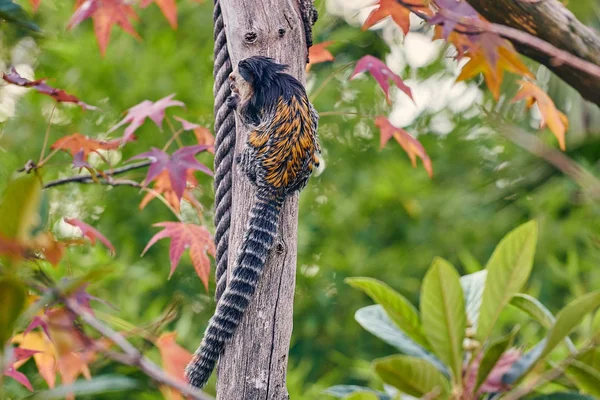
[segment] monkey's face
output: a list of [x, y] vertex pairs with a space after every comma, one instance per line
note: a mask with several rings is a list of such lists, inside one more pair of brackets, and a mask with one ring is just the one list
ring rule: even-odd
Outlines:
[[238, 67], [236, 67], [233, 72], [229, 75], [229, 79], [230, 87], [231, 91], [239, 96], [242, 102], [249, 100], [252, 96], [254, 92], [252, 87], [250, 83], [240, 74]]

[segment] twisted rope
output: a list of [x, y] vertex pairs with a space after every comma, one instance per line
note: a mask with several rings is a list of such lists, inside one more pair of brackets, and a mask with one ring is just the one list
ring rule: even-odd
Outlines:
[[215, 233], [216, 255], [216, 287], [215, 298], [218, 302], [226, 287], [228, 258], [229, 231], [231, 219], [232, 191], [232, 172], [235, 143], [235, 117], [232, 109], [227, 106], [225, 102], [230, 90], [227, 81], [229, 74], [233, 71], [227, 47], [227, 40], [224, 27], [223, 17], [221, 11], [220, 0], [215, 0], [213, 13], [214, 31], [214, 83], [213, 92], [215, 100], [214, 107], [215, 120], [214, 127], [216, 133], [214, 166], [215, 172], [214, 184], [215, 192], [215, 212], [214, 221], [216, 229]]

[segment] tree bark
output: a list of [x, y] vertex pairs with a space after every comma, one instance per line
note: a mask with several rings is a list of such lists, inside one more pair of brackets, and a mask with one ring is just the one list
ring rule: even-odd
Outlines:
[[[600, 66], [600, 34], [582, 23], [561, 3], [557, 0], [530, 1], [516, 0], [466, 0], [478, 13], [491, 22], [508, 26], [534, 35], [560, 49], [568, 52], [584, 60]], [[517, 51], [546, 66], [567, 83], [574, 88], [586, 99], [600, 106], [600, 79], [596, 76], [590, 75], [566, 64], [558, 64], [547, 54], [535, 48], [513, 41]]]
[[[296, 195], [286, 200], [280, 218], [278, 235], [266, 265], [258, 288], [232, 341], [227, 347], [219, 362], [217, 388], [217, 400], [283, 400], [289, 398], [286, 387], [286, 377], [288, 354], [293, 322], [292, 318], [296, 268], [298, 203]], [[220, 0], [225, 24], [229, 52], [233, 67], [242, 59], [255, 55], [264, 55], [289, 65], [289, 73], [304, 83], [307, 54], [306, 39], [300, 7], [296, 0]], [[229, 276], [234, 267], [247, 222], [249, 211], [254, 200], [255, 189], [238, 167], [234, 166], [232, 191], [233, 199], [229, 246], [230, 252], [228, 268]], [[235, 153], [239, 153], [245, 144], [247, 131], [238, 118], [237, 123], [237, 141]]]

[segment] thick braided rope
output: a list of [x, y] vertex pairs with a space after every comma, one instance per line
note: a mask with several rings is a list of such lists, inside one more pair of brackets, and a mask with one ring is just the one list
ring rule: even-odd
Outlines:
[[233, 71], [227, 47], [227, 42], [222, 14], [219, 0], [215, 0], [213, 16], [214, 26], [214, 84], [213, 91], [215, 100], [214, 107], [215, 119], [214, 128], [216, 133], [214, 166], [215, 172], [214, 184], [215, 192], [215, 212], [214, 221], [216, 228], [215, 234], [216, 252], [216, 290], [215, 297], [218, 302], [225, 289], [227, 277], [229, 230], [231, 219], [232, 191], [232, 172], [235, 143], [235, 119], [233, 110], [226, 105], [226, 99], [229, 94], [228, 76]]

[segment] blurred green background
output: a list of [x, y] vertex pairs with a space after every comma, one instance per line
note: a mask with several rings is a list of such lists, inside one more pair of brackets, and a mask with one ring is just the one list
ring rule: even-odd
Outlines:
[[[539, 121], [523, 110], [523, 103], [508, 103], [518, 86], [513, 77], [507, 77], [499, 103], [494, 102], [479, 79], [451, 88], [456, 67], [441, 44], [427, 50], [417, 45], [427, 32], [415, 24], [409, 48], [393, 44], [394, 31], [388, 24], [380, 30], [363, 32], [351, 24], [357, 13], [340, 9], [340, 1], [318, 2], [321, 17], [315, 28], [315, 42], [336, 41], [330, 48], [337, 61], [313, 66], [308, 76], [308, 88], [318, 112], [342, 111], [361, 115], [322, 115], [319, 129], [326, 166], [301, 195], [295, 313], [288, 381], [291, 399], [316, 399], [327, 385], [370, 382], [369, 360], [394, 351], [359, 327], [352, 317], [357, 309], [371, 302], [366, 296], [343, 283], [344, 277], [373, 276], [387, 283], [418, 304], [420, 281], [434, 256], [443, 256], [465, 274], [482, 268], [500, 238], [517, 225], [534, 218], [540, 223], [540, 239], [528, 293], [538, 297], [554, 311], [576, 296], [600, 287], [600, 206], [585, 200], [580, 187], [553, 167], [510, 142], [488, 126], [484, 110], [496, 112], [557, 148], [555, 140], [548, 131], [536, 131]], [[64, 89], [102, 110], [84, 112], [77, 107], [58, 106], [50, 130], [50, 142], [76, 132], [100, 138], [122, 117], [122, 111], [146, 99], [154, 101], [173, 93], [187, 105], [185, 109], [170, 108], [167, 112], [211, 128], [212, 120], [212, 5], [183, 0], [178, 2], [179, 29], [173, 31], [155, 5], [141, 11], [136, 28], [143, 40], [139, 41], [115, 28], [105, 58], [100, 55], [90, 20], [70, 32], [65, 29], [73, 8], [71, 2], [44, 0], [34, 18], [44, 32], [38, 36], [16, 26], [2, 25], [0, 32], [0, 69], [6, 72], [11, 64], [33, 72], [35, 78], [49, 77], [51, 85]], [[141, 259], [140, 253], [156, 230], [151, 224], [174, 219], [171, 213], [156, 199], [141, 211], [137, 208], [142, 196], [135, 188], [70, 185], [47, 191], [46, 198], [52, 215], [48, 224], [61, 234], [57, 221], [64, 216], [81, 218], [103, 232], [117, 246], [117, 256], [112, 259], [100, 245], [92, 249], [71, 249], [59, 268], [42, 267], [50, 276], [80, 275], [91, 270], [102, 271], [101, 278], [89, 285], [89, 292], [117, 307], [94, 303], [116, 327], [148, 326], [157, 321], [171, 304], [178, 314], [164, 329], [177, 331], [179, 343], [193, 352], [214, 308], [214, 279], [207, 294], [186, 255], [169, 281], [168, 241], [159, 242]], [[0, 190], [28, 159], [38, 159], [53, 104], [51, 98], [0, 85]], [[526, 62], [570, 121], [566, 155], [600, 178], [600, 111], [540, 66]], [[369, 53], [384, 60], [414, 88], [417, 106], [410, 121], [404, 96], [393, 91], [395, 108], [387, 106], [383, 94], [370, 76], [348, 81], [352, 67], [346, 65]], [[379, 150], [379, 133], [372, 122], [376, 115], [391, 115], [391, 121], [408, 121], [407, 130], [418, 137], [433, 161], [434, 176], [431, 181], [421, 166], [413, 170], [407, 156], [395, 141]], [[139, 140], [114, 157], [124, 160], [153, 146], [162, 147], [171, 133], [147, 122], [137, 133]], [[206, 209], [203, 220], [212, 231], [212, 180], [197, 173], [201, 185], [195, 192]], [[599, 8], [594, 0], [581, 0], [568, 5], [586, 23], [598, 27]], [[45, 181], [74, 174], [68, 155], [60, 153], [44, 171]], [[155, 389], [155, 385], [133, 368], [100, 361], [91, 373], [129, 374]], [[162, 398], [159, 391], [111, 394], [93, 398]], [[525, 345], [539, 340], [536, 326], [524, 327]], [[158, 351], [138, 340], [150, 357], [158, 361]], [[36, 373], [32, 361], [20, 369], [32, 378]], [[416, 59], [412, 52], [432, 52], [429, 60]], [[140, 182], [146, 173], [140, 170], [127, 176]], [[23, 395], [27, 391], [10, 381], [10, 390]], [[40, 377], [31, 379], [35, 388], [46, 387]], [[204, 154], [198, 159], [212, 166], [212, 156]], [[185, 144], [194, 144], [193, 136], [183, 136]]]

